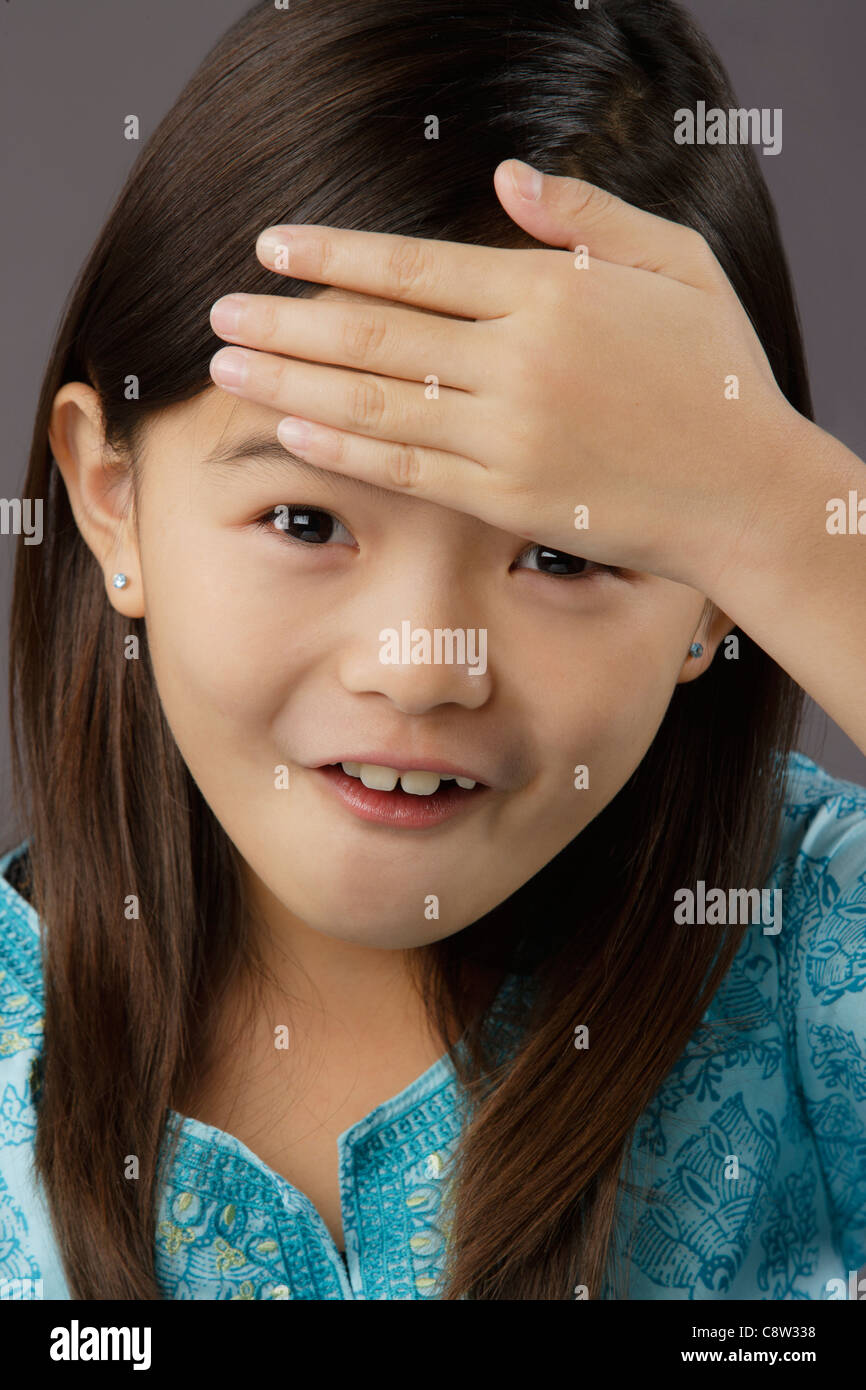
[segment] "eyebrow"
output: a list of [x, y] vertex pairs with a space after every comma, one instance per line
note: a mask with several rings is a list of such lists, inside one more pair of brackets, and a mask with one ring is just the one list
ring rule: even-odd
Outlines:
[[287, 450], [275, 436], [258, 433], [241, 439], [223, 449], [218, 449], [202, 459], [202, 466], [216, 471], [226, 470], [233, 475], [239, 465], [260, 463], [282, 465], [298, 471], [319, 485], [333, 486], [337, 482], [342, 482], [380, 501], [391, 501], [395, 495], [394, 491], [382, 488], [348, 474], [340, 473], [321, 468]]

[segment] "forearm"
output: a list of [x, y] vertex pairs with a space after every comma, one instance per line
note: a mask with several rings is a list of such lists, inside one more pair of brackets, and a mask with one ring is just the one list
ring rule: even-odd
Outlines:
[[[866, 750], [866, 466], [850, 449], [820, 428], [799, 417], [803, 423], [784, 444], [771, 466], [769, 487], [762, 487], [759, 511], [744, 530], [709, 596], [824, 709], [865, 754]], [[839, 507], [827, 512], [831, 499], [840, 499]]]

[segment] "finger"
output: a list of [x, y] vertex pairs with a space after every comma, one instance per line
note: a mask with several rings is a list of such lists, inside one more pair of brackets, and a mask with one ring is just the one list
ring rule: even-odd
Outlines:
[[[399, 441], [456, 452], [480, 450], [489, 431], [473, 394], [446, 387], [436, 394], [432, 387], [345, 369], [312, 364], [239, 347], [221, 349], [209, 363], [213, 379], [221, 388], [287, 414], [297, 414], [343, 429], [391, 441]], [[228, 363], [230, 376], [224, 375]]]
[[[211, 324], [217, 334], [228, 341], [295, 358], [367, 370], [383, 376], [426, 382], [431, 376], [439, 383], [467, 390], [479, 389], [485, 379], [478, 342], [470, 331], [483, 326], [470, 321], [456, 321], [430, 313], [402, 307], [328, 300], [320, 296], [312, 300], [282, 296], [234, 293], [216, 302], [211, 311]], [[231, 307], [231, 318], [221, 319], [221, 309]]]
[[549, 245], [571, 249], [584, 244], [592, 257], [663, 274], [699, 288], [711, 288], [718, 283], [719, 267], [705, 240], [694, 230], [645, 211], [584, 180], [541, 173], [538, 198], [522, 197], [513, 179], [513, 167], [522, 161], [508, 160], [499, 165], [494, 174], [494, 187], [505, 210], [528, 234]]
[[512, 305], [513, 250], [446, 241], [302, 224], [268, 228], [257, 238], [256, 253], [262, 263], [277, 272], [303, 280], [338, 286], [467, 318], [493, 318], [509, 312]]
[[321, 468], [354, 477], [373, 485], [432, 501], [452, 509], [471, 513], [480, 500], [480, 489], [487, 470], [479, 463], [462, 455], [419, 447], [400, 442], [386, 443], [325, 426], [305, 418], [289, 416], [279, 422], [276, 433], [287, 451]]

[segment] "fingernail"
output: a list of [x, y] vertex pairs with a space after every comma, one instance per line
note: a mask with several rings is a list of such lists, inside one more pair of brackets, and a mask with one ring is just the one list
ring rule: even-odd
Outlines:
[[256, 253], [265, 264], [273, 265], [279, 259], [279, 269], [288, 269], [289, 261], [289, 250], [290, 234], [282, 230], [271, 229], [262, 233], [257, 240]]
[[218, 384], [231, 387], [241, 387], [245, 384], [248, 374], [248, 368], [247, 355], [241, 350], [233, 348], [222, 350], [212, 359], [210, 366], [211, 375]]
[[536, 201], [540, 196], [542, 188], [543, 176], [537, 169], [519, 160], [512, 160], [512, 178], [516, 189], [519, 195], [527, 200]]
[[210, 320], [213, 328], [219, 333], [233, 334], [237, 332], [241, 324], [246, 302], [245, 296], [231, 295], [219, 300], [213, 305], [210, 314]]
[[312, 432], [309, 422], [293, 417], [288, 417], [280, 421], [277, 427], [278, 437], [286, 448], [303, 448], [311, 442]]

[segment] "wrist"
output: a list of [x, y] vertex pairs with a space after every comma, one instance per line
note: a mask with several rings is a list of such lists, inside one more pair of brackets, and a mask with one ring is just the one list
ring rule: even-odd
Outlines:
[[745, 627], [756, 615], [781, 614], [795, 607], [809, 607], [809, 595], [822, 589], [823, 577], [839, 574], [839, 563], [860, 560], [860, 547], [855, 555], [848, 537], [834, 535], [827, 524], [833, 499], [843, 500], [847, 514], [849, 491], [864, 493], [866, 474], [862, 461], [839, 440], [791, 408], [790, 414], [778, 419], [763, 441], [761, 461], [753, 460], [755, 483], [748, 504], [740, 509], [738, 524], [730, 529], [703, 591], [739, 625]]
[[730, 606], [744, 593], [757, 597], [758, 586], [783, 583], [788, 572], [802, 576], [806, 552], [824, 535], [825, 498], [834, 470], [821, 462], [823, 441], [839, 444], [784, 400], [784, 409], [763, 419], [760, 430], [754, 431], [737, 467], [729, 468], [730, 485], [722, 506], [715, 512], [715, 525], [708, 526], [700, 554], [695, 556], [694, 577], [690, 583], [736, 620]]

